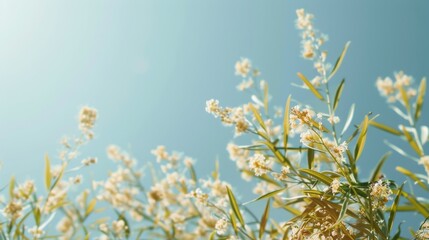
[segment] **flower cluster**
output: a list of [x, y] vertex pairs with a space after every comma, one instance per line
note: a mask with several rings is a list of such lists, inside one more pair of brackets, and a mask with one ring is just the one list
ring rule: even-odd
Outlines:
[[413, 79], [411, 76], [407, 75], [402, 71], [401, 71], [394, 74], [394, 81], [389, 77], [381, 78], [380, 76], [376, 81], [376, 86], [381, 95], [385, 97], [389, 103], [393, 103], [397, 101], [403, 103], [403, 98], [401, 92], [402, 91], [406, 92], [407, 97], [412, 97], [416, 96], [416, 89], [412, 87]]

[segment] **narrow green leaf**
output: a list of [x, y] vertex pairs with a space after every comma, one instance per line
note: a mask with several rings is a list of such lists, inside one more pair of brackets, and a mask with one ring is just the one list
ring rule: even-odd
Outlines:
[[15, 180], [15, 179], [14, 175], [13, 177], [12, 175], [9, 185], [9, 195], [10, 199], [13, 199], [14, 197]]
[[265, 131], [266, 131], [266, 127], [264, 122], [258, 110], [250, 103], [249, 102], [249, 106], [254, 115], [256, 120], [264, 130]]
[[51, 187], [50, 185], [50, 190], [54, 189], [55, 187], [62, 178], [66, 167], [67, 165], [67, 164], [65, 161], [62, 165], [61, 169], [59, 174], [52, 185]]
[[389, 234], [392, 228], [395, 217], [401, 194], [404, 184], [402, 184], [398, 191], [393, 204], [391, 210], [388, 221], [388, 231], [387, 231]]
[[283, 124], [283, 130], [284, 128], [283, 137], [283, 145], [285, 149], [285, 155], [286, 153], [287, 147], [289, 134], [290, 128], [290, 109], [291, 95], [289, 95], [285, 105], [284, 115]]
[[394, 135], [401, 136], [402, 134], [402, 132], [393, 128], [383, 124], [375, 121], [370, 119], [369, 124], [370, 125], [377, 128], [381, 130], [389, 133]]
[[423, 153], [421, 149], [418, 145], [415, 140], [412, 136], [406, 129], [403, 125], [401, 127], [402, 131], [404, 134], [406, 138], [406, 139], [413, 150], [417, 153], [419, 157], [423, 156]]
[[233, 193], [228, 186], [227, 188], [226, 186], [228, 196], [229, 198], [231, 207], [235, 215], [243, 227], [245, 226], [245, 223], [239, 208], [235, 197]]
[[216, 159], [215, 164], [215, 169], [212, 173], [213, 180], [214, 178], [215, 180], [218, 179], [219, 175], [219, 161], [220, 160]]
[[300, 169], [299, 171], [302, 173], [308, 174], [309, 175], [324, 183], [329, 186], [333, 180], [332, 178], [326, 175], [310, 169]]
[[308, 168], [311, 169], [312, 169], [314, 160], [315, 152], [312, 148], [309, 148], [307, 152], [307, 156]]
[[415, 115], [414, 117], [416, 121], [418, 120], [421, 114], [422, 106], [423, 106], [424, 98], [426, 90], [426, 80], [424, 77], [421, 81], [418, 92], [417, 101], [416, 99]]
[[35, 207], [34, 209], [33, 207], [33, 214], [35, 221], [36, 225], [38, 226], [40, 225], [41, 217], [41, 212], [39, 207]]
[[382, 167], [387, 159], [391, 154], [391, 152], [389, 152], [382, 156], [382, 157], [378, 163], [372, 174], [371, 180], [369, 181], [374, 182], [378, 180], [378, 177], [381, 171]]
[[402, 195], [413, 205], [420, 214], [422, 214], [423, 217], [429, 217], [429, 210], [423, 205], [414, 197], [403, 191], [402, 190]]
[[265, 114], [268, 115], [268, 106], [269, 98], [268, 83], [265, 83], [264, 86], [264, 106]]
[[346, 198], [342, 204], [342, 205], [338, 218], [336, 222], [336, 224], [340, 223], [343, 219], [344, 218], [348, 208], [349, 200], [349, 196], [350, 196], [347, 192]]
[[345, 79], [342, 79], [342, 80], [338, 88], [337, 89], [334, 100], [333, 105], [333, 109], [334, 111], [337, 107], [342, 93], [345, 81]]
[[51, 175], [51, 169], [50, 162], [49, 158], [47, 154], [45, 154], [45, 186], [48, 191], [50, 189], [52, 176]]
[[269, 218], [270, 206], [270, 199], [268, 199], [267, 202], [265, 209], [260, 221], [259, 234], [259, 239], [262, 239], [264, 232], [265, 232], [266, 224]]
[[266, 198], [270, 198], [286, 190], [288, 188], [283, 188], [275, 190], [271, 192], [269, 192], [267, 193], [262, 195], [255, 199], [245, 203], [242, 205], [247, 205], [247, 204], [255, 202]]
[[407, 110], [407, 112], [410, 112], [410, 108], [409, 99], [407, 94], [405, 90], [401, 85], [400, 87], [400, 92], [403, 103], [405, 106]]
[[368, 116], [365, 116], [365, 118], [360, 127], [360, 134], [357, 141], [355, 149], [354, 156], [355, 161], [357, 161], [359, 158], [363, 150], [365, 144], [367, 132], [368, 122]]
[[298, 72], [297, 74], [298, 76], [305, 84], [316, 97], [321, 100], [324, 100], [323, 96], [322, 96], [309, 80], [301, 73]]
[[87, 215], [91, 214], [94, 209], [96, 205], [96, 200], [95, 198], [91, 200], [88, 205], [85, 212], [85, 216], [89, 216]]
[[427, 185], [423, 182], [423, 180], [418, 177], [412, 172], [402, 167], [398, 166], [397, 165], [396, 170], [399, 172], [405, 175], [414, 181], [414, 183], [416, 183], [425, 190], [428, 191], [429, 191], [429, 189]]
[[400, 239], [401, 231], [401, 224], [402, 224], [401, 222], [398, 226], [398, 229], [396, 233], [392, 238], [392, 240], [399, 240]]
[[338, 70], [341, 65], [343, 60], [345, 56], [347, 51], [350, 44], [350, 41], [346, 43], [343, 50], [341, 54], [337, 60], [328, 78], [329, 79], [331, 79]]
[[192, 164], [191, 163], [188, 167], [188, 168], [190, 172], [191, 178], [196, 184], [198, 180], [197, 181], [197, 177], [196, 172]]
[[236, 235], [238, 232], [238, 231], [236, 219], [233, 213], [233, 212], [230, 211], [229, 215], [230, 215], [231, 224]]
[[214, 240], [215, 239], [216, 231], [214, 231], [210, 234], [209, 239], [210, 240]]

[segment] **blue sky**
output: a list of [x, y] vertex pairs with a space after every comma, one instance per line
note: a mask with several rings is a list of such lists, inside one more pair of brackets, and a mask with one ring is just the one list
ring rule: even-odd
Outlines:
[[[310, 104], [317, 102], [306, 92], [291, 86], [291, 82], [298, 82], [296, 72], [311, 73], [311, 64], [299, 57], [299, 36], [294, 26], [295, 10], [302, 7], [316, 15], [315, 23], [318, 28], [329, 35], [330, 39], [326, 46], [333, 63], [347, 41], [351, 41], [349, 52], [337, 77], [345, 77], [347, 82], [340, 111], [346, 111], [352, 103], [356, 103], [356, 124], [366, 112], [381, 113], [380, 120], [396, 125], [400, 122], [375, 90], [374, 83], [378, 76], [392, 75], [394, 71], [402, 70], [418, 79], [428, 74], [429, 64], [428, 28], [429, 16], [429, 1], [415, 1], [411, 4], [404, 1], [318, 1], [170, 1], [4, 1], [0, 2], [0, 137], [1, 181], [5, 182], [13, 174], [24, 180], [32, 177], [41, 182], [43, 169], [43, 157], [46, 152], [54, 158], [60, 149], [59, 141], [62, 136], [77, 134], [77, 113], [81, 106], [87, 105], [97, 108], [100, 116], [96, 129], [96, 139], [82, 151], [82, 155], [99, 156], [99, 163], [92, 174], [93, 178], [102, 178], [113, 165], [105, 156], [106, 146], [113, 143], [123, 147], [133, 153], [143, 164], [151, 159], [150, 150], [162, 144], [198, 159], [197, 169], [203, 176], [210, 172], [216, 158], [220, 158], [223, 178], [238, 182], [238, 175], [233, 169], [234, 164], [227, 159], [226, 145], [233, 137], [232, 129], [224, 127], [204, 111], [205, 100], [213, 98], [219, 99], [223, 104], [233, 106], [248, 101], [248, 96], [237, 92], [235, 88], [240, 79], [234, 75], [233, 63], [241, 57], [248, 57], [262, 71], [262, 75], [271, 85], [274, 104], [282, 106], [288, 95]], [[388, 149], [379, 142], [388, 136], [372, 130], [361, 163], [362, 170], [368, 172]], [[407, 162], [394, 154], [386, 168], [389, 176], [396, 177], [394, 166]], [[241, 195], [244, 200], [251, 198], [245, 190]], [[428, 121], [427, 111], [422, 120]], [[417, 170], [418, 166], [410, 165], [411, 169]]]

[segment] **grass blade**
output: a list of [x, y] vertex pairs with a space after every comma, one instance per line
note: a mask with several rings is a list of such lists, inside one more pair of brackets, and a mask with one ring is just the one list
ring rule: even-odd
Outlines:
[[308, 167], [310, 170], [313, 166], [314, 159], [315, 153], [314, 149], [310, 148], [309, 148], [307, 152], [307, 159], [308, 163]]
[[324, 183], [329, 186], [333, 180], [333, 179], [326, 175], [310, 169], [300, 169], [299, 171], [302, 173], [304, 173], [309, 175]]
[[264, 122], [258, 110], [250, 103], [249, 102], [249, 106], [256, 120], [266, 133], [266, 127]]
[[412, 172], [402, 167], [398, 166], [397, 165], [396, 170], [399, 172], [405, 175], [414, 181], [414, 183], [416, 183], [425, 190], [428, 191], [429, 191], [429, 190], [428, 186], [424, 183], [423, 183], [422, 179], [421, 179], [418, 177]]
[[229, 187], [226, 187], [229, 200], [230, 200], [230, 204], [235, 216], [236, 216], [239, 221], [244, 228], [245, 225], [244, 220], [241, 213], [237, 203], [236, 200], [236, 199], [233, 193], [230, 189]]
[[346, 213], [348, 208], [349, 198], [349, 193], [348, 195], [347, 193], [346, 198], [342, 205], [338, 218], [336, 222], [336, 224], [340, 223], [344, 217]]
[[283, 136], [283, 145], [285, 149], [285, 153], [286, 155], [288, 140], [290, 128], [290, 119], [289, 121], [290, 115], [290, 109], [291, 95], [289, 95], [287, 100], [286, 103], [284, 112], [283, 129], [284, 129]]
[[375, 120], [370, 120], [368, 124], [379, 129], [386, 132], [390, 133], [394, 135], [401, 136], [402, 134], [403, 133], [393, 128], [378, 122], [374, 121]]
[[414, 117], [416, 121], [418, 120], [421, 114], [421, 110], [423, 105], [425, 93], [426, 91], [426, 80], [424, 77], [421, 81], [419, 88], [419, 92], [417, 97], [415, 111], [415, 115]]
[[341, 54], [337, 60], [328, 78], [329, 79], [331, 79], [338, 70], [341, 65], [343, 60], [345, 56], [347, 51], [350, 44], [350, 41], [346, 43], [343, 50]]
[[415, 140], [411, 135], [406, 129], [403, 125], [401, 126], [402, 132], [403, 132], [405, 136], [407, 141], [413, 150], [417, 153], [419, 157], [423, 156], [423, 154], [422, 150], [418, 145]]
[[360, 132], [360, 134], [357, 141], [355, 149], [354, 156], [355, 161], [357, 161], [359, 158], [363, 150], [366, 140], [367, 131], [368, 125], [368, 116], [365, 116], [365, 118], [361, 125]]
[[260, 221], [259, 235], [259, 239], [262, 239], [262, 237], [265, 231], [267, 221], [268, 221], [270, 209], [270, 199], [268, 199], [267, 202], [265, 209]]
[[344, 87], [345, 79], [342, 79], [342, 80], [338, 88], [337, 89], [334, 100], [333, 105], [333, 109], [334, 111], [337, 107], [342, 93]]
[[405, 106], [407, 110], [407, 112], [410, 112], [410, 108], [409, 99], [407, 94], [404, 88], [401, 85], [400, 89], [400, 93], [403, 103]]
[[50, 189], [52, 176], [51, 175], [51, 169], [50, 162], [49, 158], [47, 154], [45, 154], [45, 186], [48, 191]]
[[273, 191], [260, 196], [257, 198], [248, 202], [247, 202], [242, 205], [247, 205], [247, 204], [255, 202], [266, 198], [270, 198], [286, 190], [288, 188], [280, 188], [282, 189], [278, 189]]
[[321, 100], [324, 100], [323, 96], [322, 96], [309, 80], [301, 73], [298, 72], [297, 74], [298, 76], [305, 84], [316, 97]]
[[392, 228], [396, 213], [398, 204], [399, 204], [399, 200], [401, 196], [401, 194], [404, 184], [402, 184], [398, 191], [397, 196], [396, 196], [393, 204], [391, 210], [388, 221], [388, 231], [387, 231], [389, 234]]

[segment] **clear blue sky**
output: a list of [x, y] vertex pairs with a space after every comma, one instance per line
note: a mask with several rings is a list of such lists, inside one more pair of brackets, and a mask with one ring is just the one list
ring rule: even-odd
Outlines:
[[[294, 27], [295, 9], [303, 7], [316, 15], [315, 25], [330, 36], [330, 40], [326, 46], [333, 63], [345, 43], [350, 40], [352, 44], [338, 77], [346, 77], [347, 82], [340, 111], [346, 111], [351, 103], [357, 103], [356, 124], [369, 111], [382, 114], [380, 119], [395, 125], [399, 123], [375, 89], [374, 82], [377, 77], [391, 75], [395, 71], [402, 70], [418, 79], [429, 74], [429, 46], [427, 42], [429, 35], [429, 2], [425, 1], [260, 1], [77, 1], [1, 1], [0, 6], [0, 158], [3, 164], [0, 179], [4, 184], [12, 174], [23, 180], [29, 178], [42, 179], [44, 153], [54, 156], [58, 153], [60, 138], [64, 135], [77, 133], [77, 112], [82, 105], [89, 105], [98, 109], [100, 116], [96, 129], [96, 138], [81, 154], [99, 156], [99, 163], [94, 169], [93, 178], [102, 178], [112, 165], [105, 155], [105, 147], [112, 142], [129, 150], [143, 163], [151, 159], [150, 151], [160, 143], [198, 159], [197, 170], [203, 175], [208, 173], [216, 157], [220, 158], [224, 178], [234, 181], [238, 179], [236, 171], [232, 171], [234, 164], [228, 160], [225, 148], [233, 135], [232, 129], [224, 127], [204, 111], [205, 100], [215, 97], [226, 105], [236, 105], [248, 100], [247, 96], [236, 92], [235, 86], [240, 80], [234, 76], [234, 63], [241, 57], [249, 57], [261, 70], [264, 78], [270, 83], [274, 104], [282, 105], [289, 94], [307, 103], [316, 102], [307, 92], [290, 86], [292, 82], [298, 82], [296, 72], [311, 72], [311, 64], [299, 57], [299, 36]], [[379, 143], [388, 135], [378, 135], [373, 129], [360, 165], [365, 172], [372, 168], [387, 148]], [[400, 163], [408, 164], [396, 154], [387, 164], [388, 176], [395, 178], [394, 167]], [[243, 201], [251, 198], [245, 190], [241, 193]], [[428, 122], [428, 111], [422, 120]], [[408, 167], [417, 171], [417, 165]]]

